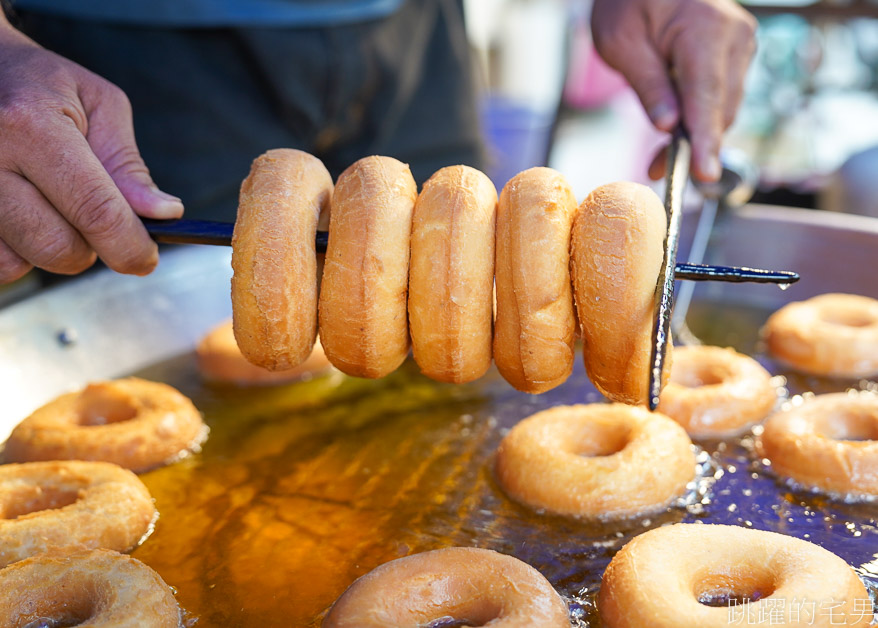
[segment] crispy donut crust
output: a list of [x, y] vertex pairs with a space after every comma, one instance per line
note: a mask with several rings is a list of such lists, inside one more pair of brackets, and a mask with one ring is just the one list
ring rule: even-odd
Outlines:
[[270, 371], [249, 362], [240, 351], [234, 337], [232, 321], [228, 320], [211, 329], [200, 341], [196, 349], [197, 366], [202, 377], [206, 380], [218, 383], [228, 383], [244, 386], [272, 385], [291, 382], [327, 372], [331, 368], [318, 338], [311, 353], [305, 361], [297, 366], [285, 371]]
[[84, 626], [108, 628], [177, 628], [180, 624], [180, 611], [172, 591], [156, 572], [138, 560], [116, 552], [102, 549], [55, 551], [24, 560], [0, 570], [0, 625], [17, 627], [43, 625]]
[[326, 355], [334, 366], [348, 375], [371, 378], [383, 377], [398, 368], [408, 354], [409, 340], [406, 308], [413, 208], [417, 197], [417, 187], [408, 166], [390, 157], [370, 156], [357, 161], [341, 174], [337, 182], [331, 205], [329, 237], [319, 301], [319, 331]]
[[765, 418], [778, 402], [777, 389], [771, 384], [771, 375], [755, 360], [732, 349], [713, 346], [683, 346], [676, 349], [669, 381], [661, 394], [658, 410], [681, 424], [690, 436], [701, 438], [714, 438], [733, 435]]
[[584, 405], [559, 406], [534, 414], [517, 424], [502, 441], [498, 449], [495, 464], [496, 477], [507, 494], [517, 501], [532, 508], [569, 516], [604, 519], [628, 517], [664, 508], [675, 498], [683, 493], [695, 474], [695, 457], [688, 436], [678, 424], [660, 413], [651, 413], [642, 407], [600, 403]]
[[878, 496], [878, 395], [870, 392], [822, 394], [805, 401], [800, 405], [792, 405], [768, 418], [757, 442], [760, 455], [769, 459], [775, 472], [808, 487], [838, 496], [853, 497]]
[[[725, 525], [676, 524], [651, 530], [634, 538], [615, 555], [603, 576], [597, 603], [603, 625], [612, 628], [725, 628], [731, 625], [768, 625], [828, 627], [832, 625], [867, 625], [871, 618], [871, 603], [865, 588], [851, 567], [832, 553], [809, 542], [775, 533]], [[747, 598], [747, 604], [710, 606], [698, 602], [702, 599]], [[859, 606], [853, 600], [866, 600], [867, 616], [853, 611]], [[832, 618], [823, 603], [844, 602], [835, 606]], [[758, 592], [762, 598], [749, 600]]]
[[200, 414], [189, 399], [167, 384], [132, 378], [92, 383], [82, 390], [62, 395], [38, 409], [15, 427], [5, 445], [3, 455], [5, 462], [23, 462], [53, 460], [92, 460], [110, 462], [139, 473], [169, 463], [199, 446], [207, 436], [207, 429]]
[[328, 207], [333, 188], [331, 176], [319, 159], [301, 151], [290, 149], [277, 149], [266, 152], [253, 162], [250, 173], [242, 185], [232, 244], [232, 266], [234, 271], [231, 288], [235, 336], [242, 353], [252, 363], [269, 370], [288, 370], [304, 362], [311, 353], [317, 332], [317, 260], [315, 246], [317, 224], [321, 211]]
[[[664, 207], [654, 192], [647, 187], [636, 183], [618, 182], [598, 187], [584, 201], [573, 224], [571, 266], [577, 312], [582, 333], [584, 362], [590, 378], [599, 391], [611, 400], [632, 404], [646, 404], [648, 397], [648, 378], [652, 336], [654, 293], [662, 260], [667, 221]], [[669, 343], [663, 381], [667, 381], [670, 371], [672, 351]]]
[[547, 391], [563, 383], [572, 372], [574, 357], [573, 349], [575, 322], [569, 266], [570, 234], [577, 206], [572, 190], [563, 175], [549, 168], [537, 167], [518, 174], [505, 184], [499, 199], [496, 234], [496, 315], [493, 348], [495, 364], [505, 379], [518, 390], [534, 394]]
[[779, 361], [799, 371], [817, 375], [845, 378], [871, 377], [878, 374], [878, 300], [860, 295], [831, 293], [817, 296], [804, 301], [789, 303], [770, 316], [761, 332], [768, 352]]
[[495, 226], [497, 195], [494, 185], [485, 174], [467, 166], [450, 166], [437, 171], [425, 184], [414, 207], [409, 280], [408, 311], [414, 358], [425, 375], [437, 381], [453, 383], [470, 382], [482, 376], [490, 366], [492, 357], [493, 296]]
[[109, 463], [97, 462], [63, 461], [0, 465], [0, 567], [52, 549], [73, 547], [102, 548], [125, 551], [135, 547], [150, 531], [157, 512], [146, 486], [131, 472]]
[[489, 550], [476, 548], [452, 547], [408, 556], [383, 564], [355, 581], [333, 605], [323, 622], [323, 628], [383, 628], [389, 626], [428, 626], [437, 620], [458, 621], [453, 625], [484, 626], [489, 625], [493, 628], [570, 628], [567, 606], [545, 578], [536, 569], [513, 557]]

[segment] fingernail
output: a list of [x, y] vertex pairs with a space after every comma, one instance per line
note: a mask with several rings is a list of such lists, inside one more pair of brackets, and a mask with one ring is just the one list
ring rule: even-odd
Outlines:
[[159, 202], [153, 207], [153, 211], [156, 215], [155, 218], [168, 217], [176, 217], [183, 211], [183, 204], [181, 199], [162, 191], [155, 187], [151, 192], [152, 196]]
[[701, 169], [704, 176], [714, 181], [718, 180], [721, 175], [721, 165], [719, 159], [714, 155], [709, 155], [703, 160]]
[[677, 109], [667, 102], [660, 102], [649, 111], [648, 114], [654, 125], [659, 128], [665, 130], [670, 130], [677, 121]]

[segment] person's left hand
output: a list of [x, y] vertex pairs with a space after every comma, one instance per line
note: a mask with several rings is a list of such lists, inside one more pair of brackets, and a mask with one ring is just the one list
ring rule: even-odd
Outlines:
[[[654, 125], [661, 130], [670, 131], [681, 121], [689, 133], [692, 145], [692, 173], [702, 181], [717, 181], [721, 172], [719, 152], [724, 131], [731, 125], [741, 99], [745, 75], [755, 48], [756, 19], [732, 0], [595, 0], [592, 13], [592, 29], [596, 48], [607, 63], [625, 76], [638, 95]], [[664, 161], [654, 163], [650, 170], [651, 177], [661, 176]]]

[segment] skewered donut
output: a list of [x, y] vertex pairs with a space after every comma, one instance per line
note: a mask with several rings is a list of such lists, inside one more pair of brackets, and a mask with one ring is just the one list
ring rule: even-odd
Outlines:
[[323, 622], [323, 628], [368, 628], [372, 627], [445, 625], [488, 626], [499, 628], [569, 628], [570, 624], [567, 607], [549, 583], [537, 570], [516, 558], [485, 549], [453, 547], [408, 556], [383, 564], [355, 581], [333, 605]]
[[572, 190], [563, 175], [551, 169], [539, 167], [520, 172], [506, 184], [500, 195], [497, 217], [496, 244], [496, 315], [493, 347], [495, 363], [503, 377], [518, 390], [534, 394], [547, 391], [563, 383], [572, 372], [574, 358], [573, 347], [575, 323], [569, 268], [570, 232], [577, 206]]
[[110, 462], [137, 472], [142, 472], [168, 463], [197, 448], [207, 436], [207, 429], [200, 414], [188, 398], [168, 385], [131, 377], [112, 381], [92, 383], [80, 391], [64, 394], [38, 409], [15, 427], [5, 445], [4, 458], [7, 462], [23, 462], [47, 460], [96, 460]]
[[389, 157], [371, 156], [359, 160], [342, 173], [337, 182], [331, 205], [329, 237], [319, 301], [319, 331], [326, 355], [333, 365], [349, 375], [372, 378], [383, 377], [397, 368], [408, 354], [409, 340], [406, 308], [413, 206], [417, 196], [417, 186], [407, 165]]
[[466, 166], [451, 166], [437, 171], [426, 183], [415, 204], [412, 230], [408, 309], [414, 357], [424, 374], [438, 381], [456, 383], [469, 382], [482, 376], [491, 364], [492, 348], [494, 254], [497, 195], [493, 183], [482, 172]]
[[818, 375], [849, 378], [870, 377], [878, 374], [878, 300], [853, 294], [823, 294], [804, 301], [787, 304], [770, 317], [761, 332], [768, 351], [773, 357], [797, 370]]
[[695, 474], [695, 459], [690, 440], [679, 425], [664, 415], [650, 412], [642, 407], [600, 403], [586, 405], [558, 406], [535, 414], [518, 423], [501, 442], [496, 459], [496, 475], [505, 492], [517, 501], [534, 508], [564, 515], [606, 519], [633, 516], [665, 507], [671, 500], [683, 493]]
[[311, 354], [317, 330], [317, 261], [315, 249], [316, 228], [320, 214], [328, 205], [332, 190], [331, 176], [319, 159], [301, 151], [289, 149], [275, 149], [263, 154], [253, 162], [250, 173], [242, 185], [232, 244], [232, 266], [234, 270], [231, 287], [235, 337], [242, 353], [251, 363], [270, 370], [288, 370], [300, 364]]
[[63, 461], [0, 465], [0, 567], [54, 548], [76, 547], [93, 548], [98, 547], [126, 551], [137, 545], [150, 531], [157, 514], [153, 501], [145, 485], [131, 472], [109, 463], [99, 462]]
[[100, 549], [79, 550], [55, 551], [24, 560], [0, 570], [0, 623], [4, 626], [83, 626], [125, 628], [176, 628], [180, 625], [180, 611], [172, 591], [157, 573], [136, 559], [112, 551]]
[[[598, 602], [602, 624], [611, 628], [726, 628], [731, 625], [751, 625], [806, 626], [869, 625], [871, 618], [871, 603], [865, 588], [851, 567], [832, 553], [812, 543], [776, 533], [724, 525], [675, 524], [651, 530], [636, 537], [614, 556], [603, 576]], [[868, 614], [858, 609], [869, 608]], [[831, 604], [833, 612], [826, 612]]]
[[227, 320], [214, 328], [202, 338], [196, 349], [198, 369], [202, 377], [210, 382], [231, 383], [244, 386], [280, 384], [294, 381], [325, 372], [331, 368], [318, 338], [311, 353], [305, 361], [289, 370], [279, 371], [271, 371], [255, 365], [244, 358], [235, 340], [231, 320]]
[[799, 405], [792, 405], [768, 418], [758, 442], [759, 453], [770, 460], [772, 467], [779, 475], [791, 478], [800, 484], [839, 496], [850, 497], [878, 496], [878, 396], [870, 391], [819, 395]]
[[[582, 332], [584, 360], [588, 375], [598, 390], [611, 400], [632, 404], [645, 404], [648, 398], [648, 382], [652, 336], [654, 293], [663, 257], [663, 243], [667, 228], [666, 214], [661, 202], [652, 190], [640, 184], [620, 182], [602, 186], [593, 191], [581, 206], [573, 225], [572, 238], [572, 273], [577, 311]], [[670, 370], [672, 352], [670, 342], [662, 380], [666, 383]]]
[[765, 418], [778, 401], [777, 392], [771, 381], [771, 375], [754, 359], [730, 349], [712, 346], [684, 346], [676, 349], [669, 382], [661, 394], [658, 410], [681, 424], [692, 437], [711, 438], [732, 435]]

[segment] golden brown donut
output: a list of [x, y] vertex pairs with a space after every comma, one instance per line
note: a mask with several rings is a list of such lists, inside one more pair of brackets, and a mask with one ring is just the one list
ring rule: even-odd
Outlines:
[[826, 627], [838, 625], [868, 625], [871, 621], [871, 602], [864, 586], [851, 567], [836, 555], [812, 543], [780, 534], [726, 525], [676, 524], [651, 530], [634, 538], [615, 555], [604, 574], [598, 598], [598, 607], [603, 625], [610, 628], [727, 628], [731, 625]]
[[683, 493], [695, 474], [695, 456], [688, 436], [678, 424], [660, 413], [651, 413], [642, 407], [600, 403], [584, 405], [559, 406], [534, 414], [517, 424], [502, 441], [497, 452], [495, 467], [497, 478], [506, 493], [515, 500], [532, 508], [570, 516], [606, 519], [632, 516], [664, 508], [675, 498]]
[[80, 391], [64, 394], [38, 409], [15, 427], [5, 445], [4, 458], [6, 462], [23, 462], [53, 460], [94, 460], [110, 462], [137, 472], [142, 472], [168, 463], [197, 448], [207, 436], [207, 429], [200, 414], [189, 399], [168, 385], [132, 377], [118, 380], [91, 383]]
[[244, 386], [282, 384], [325, 373], [332, 367], [326, 358], [318, 338], [311, 353], [305, 361], [292, 369], [281, 371], [270, 371], [253, 364], [242, 355], [234, 338], [232, 321], [228, 320], [215, 327], [201, 339], [196, 349], [197, 364], [201, 376], [208, 381], [223, 383], [231, 383]]
[[759, 454], [770, 460], [773, 470], [781, 476], [790, 478], [802, 485], [838, 496], [851, 497], [878, 496], [878, 395], [870, 392], [850, 392], [818, 395], [798, 405], [788, 404], [787, 408], [769, 417], [758, 441]]
[[701, 438], [714, 438], [732, 435], [765, 418], [777, 403], [777, 391], [771, 382], [771, 375], [755, 360], [732, 349], [713, 346], [683, 346], [676, 349], [668, 383], [661, 394], [658, 410], [681, 424], [690, 436]]
[[319, 159], [301, 151], [290, 149], [277, 149], [266, 152], [253, 162], [250, 173], [242, 185], [232, 244], [232, 265], [234, 272], [231, 287], [235, 337], [244, 356], [254, 364], [270, 370], [288, 370], [302, 363], [311, 354], [317, 331], [317, 261], [315, 246], [317, 224], [321, 211], [328, 207], [332, 191], [332, 177]]
[[171, 589], [156, 572], [138, 560], [116, 552], [102, 549], [55, 551], [24, 560], [0, 570], [0, 624], [13, 628], [24, 628], [30, 626], [86, 626], [96, 628], [177, 628], [180, 624], [180, 611]]
[[816, 375], [850, 378], [871, 377], [878, 374], [878, 300], [853, 294], [823, 294], [804, 301], [787, 304], [769, 317], [761, 333], [769, 353], [779, 361], [797, 370]]
[[358, 160], [340, 175], [332, 198], [329, 237], [319, 301], [319, 331], [325, 352], [331, 363], [345, 373], [358, 377], [379, 378], [393, 372], [404, 360], [409, 350], [409, 339], [406, 307], [413, 207], [417, 196], [417, 186], [407, 165], [389, 157], [371, 156]]
[[0, 567], [54, 548], [74, 547], [101, 548], [126, 551], [136, 546], [150, 532], [157, 513], [151, 497], [145, 485], [131, 472], [109, 463], [101, 462], [61, 461], [0, 465]]
[[[648, 381], [652, 343], [654, 295], [662, 260], [667, 221], [664, 207], [654, 192], [647, 187], [636, 183], [618, 182], [599, 187], [590, 194], [582, 204], [573, 225], [571, 266], [577, 311], [582, 333], [584, 360], [589, 377], [600, 392], [611, 400], [632, 404], [646, 404], [648, 397]], [[672, 352], [669, 343], [663, 381], [669, 377]]]
[[537, 167], [520, 173], [507, 182], [500, 195], [497, 217], [496, 240], [496, 315], [493, 348], [495, 362], [501, 374], [515, 389], [534, 394], [547, 391], [563, 383], [571, 375], [574, 359], [573, 346], [575, 326], [569, 267], [570, 232], [577, 206], [572, 190], [563, 175], [549, 168]]
[[469, 382], [481, 377], [491, 365], [492, 345], [495, 223], [497, 195], [494, 185], [485, 174], [467, 166], [450, 166], [437, 171], [425, 184], [414, 207], [409, 280], [408, 312], [414, 358], [424, 374], [438, 381], [454, 383]]
[[444, 621], [443, 625], [490, 626], [494, 628], [570, 628], [567, 606], [549, 583], [537, 570], [516, 558], [486, 549], [453, 547], [408, 556], [383, 564], [355, 581], [334, 604], [322, 623], [323, 628], [416, 628]]

